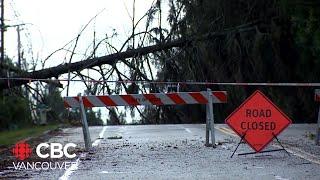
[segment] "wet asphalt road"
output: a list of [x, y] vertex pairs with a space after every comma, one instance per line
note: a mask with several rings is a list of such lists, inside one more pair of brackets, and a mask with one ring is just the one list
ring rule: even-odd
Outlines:
[[[290, 153], [290, 156], [283, 151], [263, 154], [230, 157], [239, 140], [225, 125], [216, 125], [216, 140], [221, 144], [214, 148], [204, 146], [205, 125], [159, 125], [137, 126], [122, 126], [90, 127], [92, 140], [96, 146], [94, 152], [89, 154], [82, 154], [76, 167], [71, 171], [58, 170], [54, 171], [31, 172], [31, 179], [56, 179], [61, 178], [77, 180], [82, 179], [277, 179], [281, 180], [288, 179], [320, 179], [320, 148], [314, 145], [313, 141], [308, 136], [308, 132], [314, 132], [315, 125], [295, 125], [291, 126], [279, 137]], [[83, 147], [82, 132], [81, 128], [64, 129], [65, 135], [50, 139], [51, 142], [73, 142]], [[247, 152], [252, 151], [246, 144], [241, 144], [238, 152]], [[274, 149], [278, 146], [275, 142], [273, 147], [271, 144], [267, 149]], [[114, 136], [121, 136], [123, 139], [107, 139]]]

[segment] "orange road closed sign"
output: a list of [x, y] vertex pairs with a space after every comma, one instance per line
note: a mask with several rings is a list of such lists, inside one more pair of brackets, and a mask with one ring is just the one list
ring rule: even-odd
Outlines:
[[284, 114], [277, 106], [260, 91], [256, 91], [237, 108], [233, 113], [229, 115], [225, 121], [231, 128], [251, 146], [254, 151], [259, 152], [265, 148], [273, 139], [273, 138], [281, 133], [288, 125], [292, 123], [291, 119]]

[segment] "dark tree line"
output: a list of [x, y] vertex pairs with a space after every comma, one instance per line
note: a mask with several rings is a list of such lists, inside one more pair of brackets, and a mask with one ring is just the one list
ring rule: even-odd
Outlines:
[[[206, 41], [195, 41], [188, 46], [183, 47], [178, 55], [168, 60], [159, 58], [159, 62], [163, 68], [159, 76], [160, 80], [183, 81], [242, 82], [319, 82], [320, 68], [320, 7], [318, 1], [309, 1], [297, 0], [293, 1], [281, 0], [219, 0], [215, 1], [209, 0], [171, 0], [169, 21], [173, 30], [171, 38], [181, 38], [193, 36], [198, 37], [214, 32], [230, 32], [225, 36], [219, 36]], [[313, 100], [314, 88], [282, 87], [246, 87], [210, 86], [213, 90], [221, 89], [229, 91], [229, 104], [216, 106], [216, 113], [220, 122], [246, 98], [256, 89], [261, 89], [277, 104], [297, 122], [315, 122], [317, 106]], [[182, 108], [184, 115], [180, 117], [180, 122], [197, 122], [201, 116], [204, 121], [204, 107]], [[185, 91], [198, 90], [204, 90], [209, 87], [193, 86], [185, 87]], [[172, 108], [176, 115], [178, 113], [177, 108]], [[170, 118], [163, 122], [170, 122]], [[177, 14], [182, 11], [182, 15]]]

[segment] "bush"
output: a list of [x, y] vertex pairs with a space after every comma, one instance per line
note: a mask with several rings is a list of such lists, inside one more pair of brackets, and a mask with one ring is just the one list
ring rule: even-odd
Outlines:
[[16, 96], [7, 96], [1, 95], [0, 98], [0, 131], [5, 130], [11, 130], [20, 128], [26, 126], [27, 124], [30, 125], [31, 123], [30, 108], [29, 110], [28, 100], [22, 97]]

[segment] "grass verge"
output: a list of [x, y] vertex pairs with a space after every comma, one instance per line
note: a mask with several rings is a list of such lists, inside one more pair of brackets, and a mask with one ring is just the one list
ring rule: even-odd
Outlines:
[[52, 130], [58, 128], [59, 125], [55, 124], [54, 125], [38, 126], [34, 126], [17, 130], [9, 131], [4, 131], [0, 132], [0, 146], [9, 146], [14, 144], [20, 140], [22, 140], [30, 137], [34, 137], [38, 136], [42, 134], [46, 131], [48, 130]]

